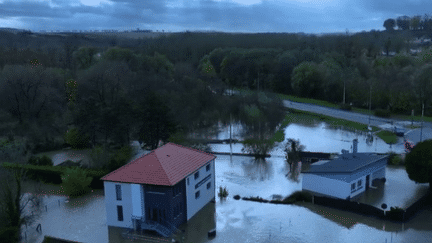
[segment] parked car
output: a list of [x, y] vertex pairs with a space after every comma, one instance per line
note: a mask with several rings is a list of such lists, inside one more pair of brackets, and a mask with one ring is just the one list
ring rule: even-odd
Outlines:
[[402, 127], [400, 127], [394, 126], [393, 132], [398, 136], [403, 137], [406, 131], [406, 129]]

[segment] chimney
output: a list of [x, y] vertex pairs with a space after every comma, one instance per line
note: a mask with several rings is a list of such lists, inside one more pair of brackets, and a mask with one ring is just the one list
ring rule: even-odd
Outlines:
[[354, 139], [353, 142], [353, 154], [356, 154], [357, 153], [357, 149], [358, 139]]

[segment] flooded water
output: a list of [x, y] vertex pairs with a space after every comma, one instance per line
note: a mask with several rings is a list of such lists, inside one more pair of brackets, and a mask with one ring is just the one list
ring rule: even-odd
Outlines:
[[[247, 196], [259, 196], [270, 200], [273, 195], [289, 196], [293, 191], [301, 190], [302, 174], [288, 175], [289, 170], [283, 156], [282, 143], [272, 152], [273, 156], [264, 161], [258, 162], [249, 157], [239, 156], [218, 155], [215, 163], [216, 169], [216, 186], [226, 187], [229, 194], [227, 199], [216, 198], [216, 203], [210, 203], [186, 224], [180, 227], [184, 232], [185, 242], [203, 243], [208, 242], [218, 243], [235, 242], [297, 242], [302, 243], [327, 242], [428, 242], [432, 237], [432, 208], [429, 207], [420, 212], [407, 223], [396, 223], [307, 203], [296, 205], [277, 205], [232, 199], [234, 195]], [[32, 242], [40, 242], [44, 234], [81, 242], [131, 242], [120, 237], [118, 229], [109, 229], [106, 225], [106, 214], [102, 191], [96, 191], [84, 197], [58, 205], [59, 200], [66, 200], [65, 196], [46, 196], [43, 203], [51, 203], [47, 211], [43, 208], [35, 225], [41, 222], [42, 234], [36, 233]], [[391, 147], [376, 138], [371, 145], [362, 144], [362, 135], [327, 128], [322, 124], [311, 126], [304, 126], [297, 124], [292, 124], [285, 129], [286, 138], [300, 139], [301, 143], [305, 145], [307, 151], [338, 152], [342, 149], [350, 149], [354, 137], [359, 139], [358, 152], [387, 152], [388, 150], [399, 151], [398, 145]], [[416, 184], [409, 179], [403, 167], [387, 166], [386, 171], [387, 181], [383, 190], [377, 189], [372, 203], [379, 205], [384, 202], [390, 206], [411, 204], [412, 199], [422, 195], [429, 186], [422, 184]], [[222, 152], [229, 152], [229, 144], [213, 144], [212, 150]], [[217, 230], [216, 237], [212, 239], [207, 238], [207, 232], [213, 228]], [[222, 131], [218, 136], [219, 139], [226, 139], [226, 131]], [[242, 145], [236, 144], [233, 150], [240, 152]]]
[[70, 160], [75, 162], [82, 161], [82, 163], [87, 164], [89, 163], [90, 159], [89, 157], [90, 149], [86, 149], [82, 150], [62, 150], [47, 152], [36, 154], [36, 156], [41, 156], [46, 155], [52, 159], [54, 165], [57, 165], [67, 160]]

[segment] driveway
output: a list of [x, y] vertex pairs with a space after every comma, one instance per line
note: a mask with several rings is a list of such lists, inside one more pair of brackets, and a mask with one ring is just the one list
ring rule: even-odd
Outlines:
[[[403, 120], [382, 118], [371, 115], [371, 116], [365, 114], [348, 111], [316, 105], [304, 103], [296, 102], [288, 100], [283, 100], [284, 107], [325, 115], [337, 118], [356, 122], [367, 125], [369, 124], [369, 118], [370, 120], [370, 124], [373, 126], [379, 127], [383, 129], [391, 129], [395, 125], [405, 127], [412, 124], [410, 120]], [[417, 144], [420, 140], [420, 132], [421, 134], [422, 140], [432, 139], [432, 123], [424, 122], [423, 125], [423, 132], [420, 128], [414, 129], [407, 129], [405, 136], [405, 138]], [[414, 124], [419, 126], [422, 124], [419, 122], [414, 122]]]

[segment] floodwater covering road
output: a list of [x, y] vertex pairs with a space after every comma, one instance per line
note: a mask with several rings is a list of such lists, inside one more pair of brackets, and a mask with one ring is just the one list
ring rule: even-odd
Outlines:
[[[233, 195], [248, 196], [258, 196], [269, 199], [274, 195], [286, 196], [301, 188], [302, 173], [294, 177], [287, 176], [288, 170], [281, 148], [283, 144], [279, 145], [265, 162], [257, 162], [250, 157], [238, 156], [218, 155], [215, 162], [216, 170], [216, 187], [226, 187], [229, 193], [228, 199], [222, 200], [216, 196], [216, 203], [210, 203], [186, 224], [180, 227], [184, 232], [185, 242], [202, 243], [206, 242], [219, 243], [242, 242], [297, 242], [301, 243], [324, 242], [380, 242], [426, 242], [432, 238], [432, 225], [430, 221], [432, 214], [432, 208], [428, 207], [420, 212], [407, 223], [396, 223], [312, 204], [305, 203], [298, 205], [278, 205], [233, 199]], [[42, 205], [39, 218], [28, 232], [28, 242], [40, 242], [44, 234], [80, 242], [115, 243], [132, 242], [122, 238], [118, 232], [110, 231], [107, 226], [103, 191], [99, 190], [82, 197], [65, 202], [66, 197], [47, 195], [43, 203], [48, 203], [47, 211]], [[390, 149], [399, 150], [398, 145], [391, 147], [378, 138], [369, 146], [363, 140], [363, 135], [336, 129], [327, 129], [323, 122], [312, 125], [291, 124], [285, 130], [285, 137], [300, 139], [301, 143], [306, 145], [306, 150], [327, 152], [332, 151], [338, 152], [342, 149], [349, 149], [353, 138], [359, 138], [359, 152], [386, 152]], [[411, 181], [402, 167], [388, 167], [386, 171], [389, 188], [373, 195], [378, 203], [384, 200], [389, 206], [407, 202], [407, 198], [419, 196], [425, 186]], [[229, 144], [213, 144], [213, 151], [229, 152]], [[207, 232], [213, 228], [217, 229], [216, 238], [208, 240]], [[227, 135], [226, 126], [216, 137], [224, 139]], [[34, 229], [39, 222], [42, 227], [42, 234], [37, 233]], [[242, 149], [237, 144], [234, 149]], [[134, 242], [146, 242], [138, 240]]]
[[[405, 120], [400, 120], [384, 118], [377, 117], [372, 115], [370, 116], [366, 114], [359, 113], [337, 109], [316, 105], [304, 103], [289, 101], [291, 100], [283, 100], [284, 106], [290, 108], [329, 116], [341, 119], [357, 122], [362, 124], [374, 126], [384, 128], [389, 128], [394, 125], [401, 126], [406, 126], [411, 125], [411, 121]], [[413, 129], [407, 132], [406, 138], [416, 144], [421, 140], [420, 138], [421, 128], [416, 128], [418, 129]], [[432, 139], [432, 123], [428, 122], [423, 122], [422, 140]], [[422, 122], [414, 122], [415, 126], [420, 126]], [[369, 121], [369, 116], [370, 118], [370, 124]]]

